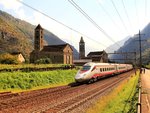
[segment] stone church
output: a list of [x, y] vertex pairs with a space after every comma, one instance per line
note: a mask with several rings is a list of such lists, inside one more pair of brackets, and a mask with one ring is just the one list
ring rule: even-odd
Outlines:
[[90, 61], [95, 62], [108, 63], [108, 55], [104, 50], [102, 51], [93, 51], [86, 55], [88, 56], [85, 56], [85, 43], [83, 39], [83, 37], [81, 37], [79, 44], [79, 57], [80, 61], [87, 62], [85, 61], [89, 62]]
[[43, 58], [50, 58], [52, 62], [52, 63], [57, 64], [72, 64], [73, 62], [73, 50], [69, 44], [53, 45], [44, 46], [43, 43], [44, 40], [43, 29], [40, 25], [39, 23], [38, 25], [35, 29], [34, 40], [34, 49], [30, 54], [30, 62], [33, 63], [37, 60]]

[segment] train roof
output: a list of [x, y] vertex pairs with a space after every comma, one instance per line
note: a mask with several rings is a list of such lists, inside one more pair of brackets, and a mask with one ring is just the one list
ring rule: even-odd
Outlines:
[[111, 65], [132, 65], [130, 64], [122, 64], [110, 63], [97, 63], [93, 62], [89, 62], [83, 65], [92, 65], [90, 66], [95, 65], [108, 65], [106, 66]]

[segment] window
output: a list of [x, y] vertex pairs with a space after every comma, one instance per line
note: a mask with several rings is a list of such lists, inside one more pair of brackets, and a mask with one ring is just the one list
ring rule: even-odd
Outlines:
[[103, 71], [101, 67], [100, 70], [101, 73]]
[[86, 71], [90, 69], [92, 67], [90, 66], [83, 66], [81, 70], [82, 71]]
[[103, 68], [103, 71], [105, 71], [105, 68]]

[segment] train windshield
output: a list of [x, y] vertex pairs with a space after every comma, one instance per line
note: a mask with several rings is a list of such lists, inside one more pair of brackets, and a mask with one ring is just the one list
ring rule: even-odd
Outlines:
[[81, 71], [86, 71], [90, 70], [91, 66], [83, 66], [81, 69]]

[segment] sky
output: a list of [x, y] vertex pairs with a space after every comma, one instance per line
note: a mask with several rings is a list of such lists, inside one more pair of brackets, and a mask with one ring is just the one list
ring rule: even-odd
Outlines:
[[[143, 29], [150, 21], [150, 0], [0, 0], [0, 10], [4, 11], [16, 17], [26, 21], [34, 25], [41, 24], [42, 27], [50, 31], [56, 35], [61, 39], [74, 46], [78, 50], [79, 42], [82, 35], [85, 43], [86, 54], [91, 51], [100, 51], [105, 49], [116, 42], [122, 40], [128, 36], [132, 36], [138, 33], [138, 31]], [[81, 13], [72, 5], [73, 1], [85, 12], [86, 17]], [[23, 4], [22, 3], [26, 4], [33, 8], [30, 8]], [[59, 22], [64, 24], [64, 25], [57, 23]], [[43, 14], [39, 13], [40, 10]], [[55, 19], [56, 21], [52, 20]]]

